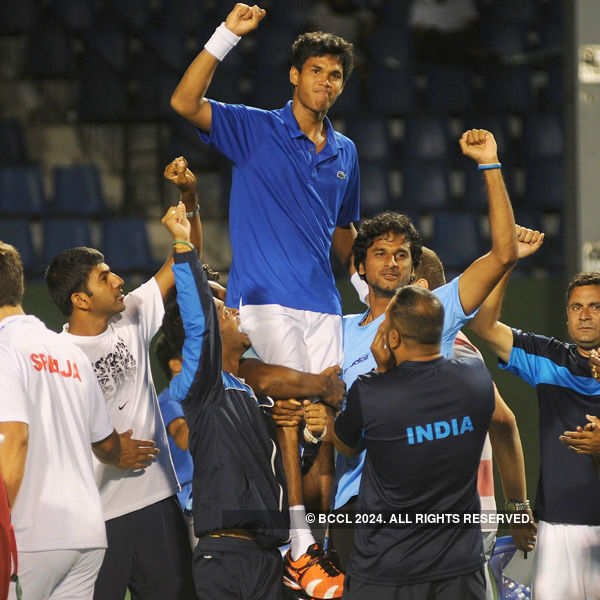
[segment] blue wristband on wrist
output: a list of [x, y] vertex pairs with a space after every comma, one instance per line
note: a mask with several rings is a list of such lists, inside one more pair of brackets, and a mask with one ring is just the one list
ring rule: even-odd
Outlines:
[[483, 164], [479, 164], [478, 166], [478, 170], [483, 170], [496, 169], [501, 168], [502, 164], [498, 162], [498, 163]]

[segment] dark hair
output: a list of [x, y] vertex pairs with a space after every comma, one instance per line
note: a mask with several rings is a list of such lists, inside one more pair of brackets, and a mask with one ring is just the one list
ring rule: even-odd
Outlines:
[[568, 304], [573, 288], [578, 287], [592, 285], [596, 285], [600, 286], [600, 272], [581, 272], [577, 273], [569, 283], [567, 289], [566, 299]]
[[402, 288], [397, 291], [389, 306], [389, 313], [393, 328], [397, 329], [401, 336], [414, 339], [417, 344], [429, 345], [440, 344], [443, 329], [444, 309], [439, 299], [431, 292], [419, 286], [410, 285]]
[[430, 290], [433, 290], [445, 284], [446, 280], [443, 263], [441, 261], [438, 255], [431, 249], [423, 246], [420, 262], [415, 271], [415, 280], [420, 279], [425, 279], [428, 283]]
[[358, 234], [354, 242], [353, 247], [354, 263], [357, 270], [361, 263], [365, 263], [366, 259], [367, 250], [374, 242], [376, 238], [386, 233], [391, 232], [404, 235], [406, 240], [410, 242], [410, 249], [413, 268], [416, 269], [420, 263], [422, 250], [422, 244], [421, 237], [411, 221], [406, 215], [391, 211], [387, 211], [369, 219], [364, 219], [360, 224], [358, 230]]
[[[185, 333], [183, 323], [177, 302], [177, 290], [174, 285], [168, 292], [164, 300], [165, 312], [163, 319], [160, 336], [157, 340], [155, 348], [159, 362], [169, 380], [171, 376], [168, 364], [170, 359], [181, 357], [185, 338]], [[202, 267], [206, 273], [208, 281], [218, 281], [220, 274], [212, 269], [209, 265], [205, 264]]]
[[309, 58], [316, 56], [333, 55], [338, 57], [341, 63], [343, 71], [343, 82], [346, 83], [352, 73], [354, 65], [353, 44], [336, 35], [319, 31], [300, 34], [292, 45], [291, 54], [291, 65], [301, 71], [304, 64]]
[[87, 286], [90, 274], [94, 267], [104, 262], [104, 255], [98, 250], [84, 246], [64, 250], [55, 256], [45, 273], [45, 277], [50, 296], [64, 316], [71, 316], [73, 309], [71, 294], [82, 291], [87, 294], [92, 295]]
[[5, 306], [16, 306], [22, 303], [24, 292], [24, 276], [23, 267], [20, 255], [17, 249], [13, 246], [7, 243], [0, 241], [0, 307]]

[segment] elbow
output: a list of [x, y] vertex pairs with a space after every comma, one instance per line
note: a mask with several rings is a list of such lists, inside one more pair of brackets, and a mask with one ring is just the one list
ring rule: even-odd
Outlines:
[[170, 105], [173, 110], [181, 116], [188, 119], [197, 112], [198, 105], [197, 101], [192, 101], [182, 93], [175, 90], [172, 95], [170, 101]]
[[184, 117], [188, 114], [189, 110], [187, 108], [186, 104], [181, 97], [176, 90], [172, 95], [170, 101], [170, 105], [173, 110], [180, 115]]
[[518, 260], [518, 251], [516, 242], [509, 246], [502, 248], [494, 248], [493, 252], [501, 265], [505, 273], [506, 272], [515, 266]]

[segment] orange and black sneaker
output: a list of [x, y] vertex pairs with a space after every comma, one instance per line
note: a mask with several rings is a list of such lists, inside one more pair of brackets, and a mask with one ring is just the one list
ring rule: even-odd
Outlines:
[[286, 587], [295, 590], [301, 590], [309, 597], [321, 600], [341, 598], [343, 594], [344, 580], [344, 574], [326, 557], [322, 553], [319, 544], [313, 543], [296, 561], [292, 561], [289, 549], [285, 556], [283, 582]]

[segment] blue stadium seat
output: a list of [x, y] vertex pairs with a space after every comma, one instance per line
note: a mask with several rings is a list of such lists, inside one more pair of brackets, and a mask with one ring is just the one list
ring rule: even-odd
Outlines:
[[163, 3], [163, 13], [160, 18], [161, 23], [168, 29], [175, 29], [198, 35], [199, 31], [203, 31], [203, 34], [199, 35], [198, 39], [206, 41], [211, 34], [208, 30], [204, 33], [204, 29], [207, 20], [203, 4], [197, 0], [170, 0], [167, 2]]
[[472, 101], [470, 73], [464, 69], [447, 67], [431, 67], [426, 71], [427, 79], [427, 85], [424, 96], [426, 109], [431, 112], [443, 114], [460, 114], [470, 109]]
[[520, 66], [516, 67], [500, 67], [496, 68], [486, 76], [483, 91], [482, 110], [497, 112], [511, 112], [524, 113], [532, 108], [534, 100], [531, 81], [531, 72], [528, 66]]
[[528, 30], [526, 25], [518, 23], [513, 23], [499, 22], [493, 20], [483, 22], [480, 27], [480, 45], [501, 60], [508, 62], [515, 59], [526, 52], [528, 48]]
[[293, 92], [293, 87], [289, 81], [289, 69], [273, 69], [267, 70], [260, 70], [255, 74], [251, 105], [266, 109], [273, 109], [282, 107], [286, 102], [292, 98]]
[[388, 158], [390, 149], [386, 122], [384, 118], [371, 115], [347, 120], [346, 125], [345, 134], [355, 142], [360, 160], [382, 160]]
[[152, 256], [145, 222], [143, 218], [132, 217], [106, 220], [103, 224], [103, 249], [107, 262], [116, 273], [124, 272], [139, 271], [150, 273], [156, 269], [157, 265]]
[[44, 208], [44, 194], [41, 170], [38, 166], [16, 166], [12, 167], [0, 168], [0, 213], [4, 216], [38, 216]]
[[156, 53], [160, 59], [166, 66], [179, 72], [183, 72], [187, 65], [186, 42], [185, 36], [181, 35], [181, 30], [169, 30], [165, 28], [152, 27], [147, 29], [144, 33], [144, 40]]
[[520, 23], [524, 24], [533, 22], [538, 18], [536, 0], [503, 0], [500, 4], [495, 0], [480, 0], [478, 3], [481, 19], [486, 22], [503, 23]]
[[[89, 47], [105, 60], [113, 69], [122, 72], [127, 68], [128, 62], [128, 41], [125, 32], [116, 28], [112, 25], [101, 28], [94, 28], [87, 36]], [[90, 64], [89, 57], [85, 62], [87, 72], [91, 74], [94, 66]]]
[[0, 164], [4, 165], [9, 164], [22, 163], [27, 160], [27, 156], [22, 125], [18, 119], [10, 118], [0, 120]]
[[97, 216], [106, 214], [107, 210], [104, 200], [100, 177], [97, 167], [93, 165], [79, 165], [67, 167], [55, 167], [53, 171], [54, 183], [54, 197], [53, 202], [48, 211], [48, 214], [76, 216]]
[[85, 30], [90, 28], [94, 22], [95, 4], [93, 0], [52, 0], [52, 6], [59, 17], [69, 28], [76, 30]]
[[564, 72], [561, 63], [557, 63], [550, 66], [548, 70], [548, 77], [547, 84], [543, 91], [543, 105], [551, 110], [559, 112], [563, 110], [565, 105], [565, 83]]
[[557, 158], [527, 163], [525, 182], [525, 202], [527, 206], [540, 210], [555, 211], [562, 211], [565, 206], [566, 186], [564, 168], [562, 158]]
[[407, 29], [399, 28], [385, 23], [377, 28], [372, 34], [367, 42], [370, 58], [370, 68], [381, 65], [395, 69], [411, 69], [414, 62], [413, 50], [410, 41], [410, 37]]
[[[464, 179], [464, 187], [463, 208], [471, 210], [478, 213], [487, 211], [488, 203], [486, 188], [483, 172], [477, 169], [477, 167], [470, 159], [463, 169]], [[512, 187], [512, 173], [509, 166], [503, 164], [502, 173], [505, 184], [510, 195]]]
[[15, 34], [28, 33], [33, 30], [39, 20], [42, 8], [39, 0], [21, 0], [18, 2], [0, 2], [0, 34]]
[[522, 145], [524, 157], [529, 161], [540, 159], [556, 158], [562, 156], [564, 149], [564, 140], [563, 129], [560, 115], [557, 113], [540, 113], [528, 115], [524, 120], [521, 147]]
[[150, 0], [120, 0], [113, 4], [116, 12], [123, 20], [128, 25], [138, 30], [142, 30], [149, 20], [151, 7], [150, 4]]
[[434, 161], [406, 161], [403, 166], [403, 184], [402, 203], [415, 212], [426, 212], [446, 208], [450, 199], [449, 170], [445, 164]]
[[434, 159], [438, 160], [447, 158], [450, 151], [450, 138], [448, 124], [447, 120], [443, 118], [431, 117], [408, 117], [406, 120], [406, 128], [403, 143], [404, 156], [407, 160], [414, 159]]
[[258, 70], [281, 67], [289, 67], [289, 59], [291, 46], [297, 36], [296, 30], [291, 27], [280, 26], [275, 28], [259, 28], [256, 34], [256, 40], [258, 51], [256, 54], [257, 62], [257, 66]]
[[5, 218], [0, 220], [0, 240], [15, 246], [20, 253], [24, 268], [27, 274], [31, 274], [39, 269], [39, 263], [34, 248], [29, 222], [23, 219], [7, 219]]
[[128, 117], [128, 93], [125, 84], [113, 70], [99, 65], [98, 69], [92, 69], [90, 64], [88, 68], [87, 75], [83, 77], [80, 83], [78, 110], [79, 120], [85, 122], [109, 122], [120, 121]]
[[361, 214], [364, 216], [372, 216], [390, 208], [391, 200], [390, 195], [387, 169], [382, 165], [380, 161], [372, 162], [365, 161], [361, 163], [360, 183], [361, 205]]
[[81, 246], [92, 246], [89, 222], [87, 219], [45, 219], [42, 224], [43, 235], [42, 254], [41, 260], [43, 266], [47, 266], [58, 253], [66, 249]]
[[415, 109], [415, 84], [413, 74], [404, 69], [391, 69], [381, 65], [376, 65], [369, 69], [366, 89], [368, 106], [371, 111], [390, 116], [409, 113]]
[[68, 77], [73, 75], [75, 71], [75, 57], [68, 36], [56, 26], [48, 25], [38, 29], [29, 36], [29, 45], [26, 71], [31, 75], [38, 77]]
[[456, 269], [461, 269], [467, 266], [481, 255], [482, 242], [479, 227], [479, 219], [477, 215], [461, 213], [438, 213], [433, 216], [433, 226], [432, 247], [439, 255], [445, 266]]
[[[207, 93], [207, 97], [227, 103], [239, 103], [244, 101], [240, 87], [240, 83], [245, 74], [244, 68], [239, 65], [233, 65], [225, 62], [216, 72]], [[282, 84], [291, 89], [285, 78], [282, 82], [277, 83]], [[263, 107], [260, 103], [258, 106]]]

